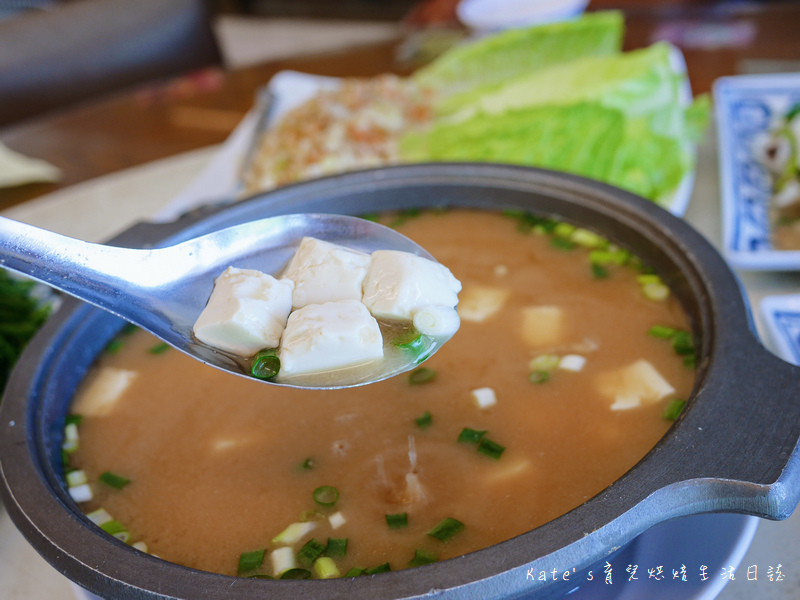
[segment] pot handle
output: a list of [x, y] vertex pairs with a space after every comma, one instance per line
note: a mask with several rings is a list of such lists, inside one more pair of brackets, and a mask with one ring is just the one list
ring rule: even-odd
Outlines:
[[800, 369], [773, 355], [749, 332], [752, 343], [744, 343], [729, 349], [725, 368], [709, 369], [710, 376], [704, 380], [694, 399], [681, 416], [663, 449], [671, 454], [667, 458], [677, 462], [681, 475], [670, 483], [691, 480], [714, 480], [714, 485], [706, 486], [706, 490], [717, 490], [697, 500], [706, 506], [694, 506], [704, 511], [740, 512], [776, 520], [786, 519], [792, 512], [800, 500]]

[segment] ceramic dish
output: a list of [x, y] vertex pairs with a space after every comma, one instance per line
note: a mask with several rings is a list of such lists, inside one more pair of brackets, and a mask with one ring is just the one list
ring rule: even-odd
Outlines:
[[800, 74], [723, 77], [715, 82], [714, 93], [720, 163], [720, 183], [722, 198], [723, 251], [731, 264], [738, 268], [750, 270], [800, 270], [800, 251], [775, 250], [771, 244], [768, 209], [771, 193], [770, 179], [766, 171], [756, 158], [753, 145], [756, 137], [767, 132], [794, 103], [800, 102]]
[[172, 224], [136, 226], [113, 243], [135, 245], [171, 244], [212, 230], [268, 215], [308, 211], [360, 214], [373, 210], [448, 205], [488, 209], [525, 209], [595, 228], [630, 249], [655, 268], [683, 304], [699, 341], [698, 380], [684, 412], [653, 450], [620, 479], [581, 506], [532, 531], [490, 547], [432, 565], [370, 577], [321, 581], [271, 581], [223, 576], [182, 567], [139, 552], [95, 528], [71, 500], [62, 480], [60, 456], [64, 417], [73, 394], [95, 357], [124, 325], [118, 318], [75, 301], [67, 301], [29, 346], [9, 384], [0, 413], [0, 488], [10, 516], [32, 545], [64, 574], [101, 597], [241, 599], [262, 598], [415, 598], [436, 590], [435, 598], [559, 598], [576, 587], [575, 581], [532, 580], [527, 574], [556, 569], [580, 574], [599, 562], [616, 560], [623, 546], [654, 525], [678, 517], [716, 512], [736, 512], [777, 519], [787, 518], [800, 499], [800, 456], [797, 452], [800, 412], [795, 392], [800, 381], [800, 370], [774, 357], [757, 342], [737, 279], [709, 243], [683, 222], [653, 204], [618, 189], [581, 178], [530, 168], [473, 164], [438, 164], [405, 166], [350, 173], [291, 186], [223, 207], [201, 209]]
[[763, 299], [760, 304], [761, 315], [768, 334], [778, 353], [788, 361], [800, 366], [800, 295], [781, 295], [779, 296], [770, 296]]

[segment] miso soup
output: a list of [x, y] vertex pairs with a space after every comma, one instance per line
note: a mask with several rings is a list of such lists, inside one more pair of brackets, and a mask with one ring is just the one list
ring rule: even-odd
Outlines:
[[630, 254], [589, 231], [531, 216], [455, 209], [389, 217], [385, 220], [426, 248], [464, 284], [458, 308], [462, 321], [460, 331], [417, 371], [365, 387], [331, 391], [285, 389], [227, 375], [163, 346], [142, 331], [121, 334], [98, 360], [74, 402], [65, 441], [70, 491], [86, 513], [107, 531], [163, 559], [202, 570], [241, 576], [334, 577], [401, 569], [464, 554], [522, 534], [580, 505], [632, 468], [665, 433], [691, 392], [695, 376], [693, 339], [682, 307], [658, 278]]

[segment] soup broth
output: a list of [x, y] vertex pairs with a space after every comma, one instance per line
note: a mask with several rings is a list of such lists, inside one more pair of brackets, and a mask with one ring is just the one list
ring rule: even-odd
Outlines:
[[[573, 232], [559, 239], [551, 224], [530, 229], [524, 220], [482, 211], [425, 212], [394, 225], [428, 250], [462, 282], [460, 331], [420, 371], [359, 388], [323, 392], [280, 388], [224, 374], [172, 350], [156, 353], [157, 341], [142, 331], [120, 337], [99, 360], [72, 407], [81, 416], [79, 447], [68, 455], [70, 467], [85, 472], [94, 497], [82, 505], [87, 513], [102, 507], [153, 555], [187, 566], [225, 574], [279, 575], [269, 556], [284, 543], [271, 541], [293, 523], [314, 522], [313, 529], [289, 545], [295, 555], [312, 537], [324, 547], [330, 538], [347, 539], [346, 554], [333, 557], [337, 574], [346, 575], [351, 568], [397, 569], [467, 553], [524, 533], [578, 506], [624, 474], [652, 448], [670, 426], [664, 410], [690, 395], [695, 375], [691, 352], [676, 343], [676, 332], [688, 330], [687, 319], [675, 298], [649, 299], [641, 287], [649, 281], [636, 266], [590, 262], [590, 251]], [[631, 408], [626, 367], [644, 361], [669, 388]], [[104, 373], [130, 373], [119, 394], [96, 391]], [[331, 507], [316, 503], [313, 492], [324, 485], [336, 488], [339, 497]], [[443, 541], [430, 533], [447, 518], [463, 524]], [[262, 565], [239, 567], [241, 553], [266, 550]], [[99, 481], [107, 471], [128, 481], [115, 487]]]

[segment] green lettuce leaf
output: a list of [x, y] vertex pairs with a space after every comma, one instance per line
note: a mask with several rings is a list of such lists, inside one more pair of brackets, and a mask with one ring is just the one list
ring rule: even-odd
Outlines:
[[606, 11], [587, 14], [578, 19], [519, 29], [513, 29], [452, 48], [428, 65], [416, 71], [412, 78], [423, 86], [435, 88], [445, 95], [453, 94], [480, 87], [488, 89], [509, 79], [534, 70], [565, 63], [583, 56], [612, 54], [620, 51], [624, 29], [624, 20], [621, 13], [614, 11]]

